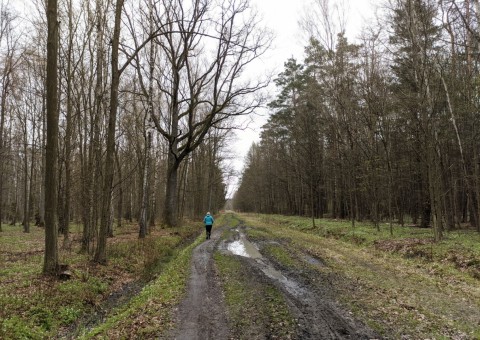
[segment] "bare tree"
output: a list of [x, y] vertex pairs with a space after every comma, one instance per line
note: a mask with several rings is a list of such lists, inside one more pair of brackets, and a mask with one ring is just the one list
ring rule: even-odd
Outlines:
[[[263, 98], [254, 95], [268, 84], [268, 80], [258, 79], [253, 81], [245, 80], [242, 76], [246, 67], [265, 52], [269, 45], [270, 36], [267, 30], [261, 30], [255, 14], [249, 6], [249, 0], [223, 1], [164, 1], [159, 2], [161, 8], [156, 10], [157, 15], [156, 19], [159, 37], [155, 40], [159, 48], [155, 80], [160, 97], [158, 98], [155, 112], [151, 112], [151, 117], [158, 132], [165, 138], [169, 146], [165, 201], [163, 214], [164, 224], [175, 227], [178, 223], [178, 171], [183, 160], [202, 143], [208, 132], [222, 122], [237, 116], [249, 114], [263, 103]], [[148, 87], [143, 85], [143, 92], [148, 97]]]
[[335, 0], [312, 0], [305, 6], [303, 15], [299, 22], [299, 25], [305, 35], [307, 41], [313, 38], [318, 39], [326, 49], [330, 51], [334, 51], [337, 41], [337, 35], [341, 33], [345, 33], [347, 19], [346, 16], [346, 5], [344, 0], [339, 1]]
[[64, 238], [64, 246], [68, 246], [69, 238], [69, 229], [71, 210], [72, 173], [72, 167], [71, 160], [73, 152], [72, 147], [73, 132], [74, 122], [73, 123], [74, 115], [73, 98], [74, 94], [73, 89], [74, 71], [74, 39], [76, 31], [73, 15], [73, 0], [68, 0], [67, 7], [67, 23], [68, 21], [67, 44], [65, 54], [66, 64], [64, 72], [65, 73], [66, 89], [66, 111], [65, 118], [66, 122], [64, 146], [64, 155], [65, 179], [62, 215], [61, 221], [63, 225], [58, 228], [62, 231]]
[[119, 88], [121, 71], [119, 68], [119, 54], [121, 15], [123, 8], [124, 0], [117, 0], [115, 7], [115, 17], [114, 28], [111, 47], [111, 77], [110, 100], [110, 109], [109, 113], [107, 134], [104, 182], [103, 183], [103, 194], [99, 235], [95, 256], [95, 262], [103, 264], [107, 263], [106, 248], [106, 241], [108, 228], [111, 216], [111, 193], [113, 184], [114, 170], [115, 142], [115, 135], [118, 104], [118, 92]]
[[57, 62], [58, 58], [58, 9], [57, 0], [47, 0], [47, 20], [48, 26], [47, 49], [47, 77], [46, 81], [47, 87], [47, 132], [46, 155], [45, 178], [45, 226], [46, 230], [45, 237], [45, 252], [43, 272], [49, 275], [56, 274], [58, 267], [57, 220], [57, 181], [58, 177], [57, 170], [58, 132], [58, 80], [57, 76], [58, 70]]
[[6, 158], [5, 139], [5, 128], [8, 105], [9, 94], [12, 92], [13, 73], [20, 59], [16, 57], [18, 41], [18, 37], [15, 37], [14, 30], [14, 23], [17, 18], [7, 3], [2, 0], [0, 3], [0, 47], [5, 47], [5, 54], [2, 59], [2, 63], [0, 85], [1, 86], [0, 93], [0, 233], [2, 230], [1, 223], [3, 222], [4, 216], [3, 212], [4, 184], [4, 166]]

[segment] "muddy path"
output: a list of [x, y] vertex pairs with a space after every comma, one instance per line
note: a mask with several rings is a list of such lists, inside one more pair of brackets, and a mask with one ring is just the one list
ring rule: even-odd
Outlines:
[[[277, 337], [266, 327], [258, 327], [255, 334], [242, 334], [240, 330], [229, 326], [228, 311], [223, 298], [222, 288], [216, 273], [213, 255], [217, 251], [223, 254], [237, 257], [242, 266], [243, 272], [248, 274], [247, 281], [254, 282], [260, 285], [273, 285], [281, 294], [294, 318], [294, 329], [288, 338], [299, 339], [380, 339], [378, 335], [362, 323], [354, 319], [351, 313], [338, 303], [332, 286], [328, 279], [320, 277], [318, 273], [312, 270], [305, 270], [309, 266], [298, 268], [287, 268], [262, 254], [262, 245], [249, 242], [245, 232], [246, 226], [224, 227], [231, 230], [227, 239], [220, 239], [222, 230], [217, 230], [212, 234], [212, 239], [204, 242], [194, 250], [187, 295], [177, 311], [177, 326], [171, 338], [180, 339], [241, 339], [245, 338], [268, 339]], [[321, 260], [310, 257], [304, 257], [304, 261], [314, 265], [321, 265]], [[267, 241], [282, 247], [275, 239]]]
[[228, 339], [228, 329], [224, 302], [220, 285], [214, 267], [213, 254], [218, 245], [222, 229], [214, 229], [210, 240], [206, 240], [194, 249], [192, 258], [190, 279], [187, 288], [187, 294], [184, 300], [180, 304], [176, 313], [176, 321], [177, 327], [169, 338], [189, 340], [200, 339]]

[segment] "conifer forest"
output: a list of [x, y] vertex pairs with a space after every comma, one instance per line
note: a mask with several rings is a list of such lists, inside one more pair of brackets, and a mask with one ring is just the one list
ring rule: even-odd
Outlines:
[[[440, 240], [445, 231], [470, 226], [480, 232], [480, 165], [478, 81], [479, 71], [479, 32], [480, 6], [478, 1], [412, 1], [387, 1], [378, 23], [363, 31], [359, 42], [351, 43], [341, 31], [337, 36], [329, 29], [312, 36], [305, 48], [305, 61], [288, 60], [282, 73], [274, 80], [279, 94], [269, 104], [271, 115], [261, 134], [261, 141], [251, 146], [235, 201], [238, 210], [347, 219], [372, 221], [377, 227], [381, 222], [433, 227], [435, 239]], [[305, 27], [315, 33], [312, 22], [307, 21]], [[328, 8], [321, 9], [327, 23]]]

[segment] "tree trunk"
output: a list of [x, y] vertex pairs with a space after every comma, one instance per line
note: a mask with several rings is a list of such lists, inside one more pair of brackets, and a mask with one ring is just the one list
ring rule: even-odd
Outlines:
[[149, 165], [150, 159], [149, 161], [150, 155], [149, 157], [151, 142], [151, 132], [148, 132], [147, 137], [145, 140], [145, 151], [144, 158], [145, 156], [144, 165], [143, 179], [142, 188], [142, 199], [139, 226], [140, 224], [139, 233], [139, 238], [145, 238], [147, 234], [148, 212], [148, 205], [149, 195], [148, 190]]
[[45, 183], [45, 252], [43, 272], [48, 275], [56, 274], [58, 267], [58, 255], [57, 232], [56, 216], [57, 208], [57, 165], [58, 137], [58, 86], [57, 71], [58, 49], [58, 24], [57, 20], [58, 14], [57, 0], [47, 0], [47, 20], [48, 26], [47, 49], [47, 76], [46, 81], [47, 97], [47, 127], [46, 150]]
[[31, 222], [30, 221], [32, 216], [34, 216], [33, 205], [34, 207], [34, 187], [35, 167], [36, 147], [35, 136], [36, 126], [35, 119], [33, 119], [32, 127], [32, 131], [33, 135], [32, 138], [31, 161], [30, 166], [30, 172], [29, 191], [28, 189], [29, 195], [29, 200], [28, 198], [29, 203], [27, 209], [28, 209], [27, 214], [27, 221]]
[[3, 186], [5, 157], [4, 152], [4, 132], [6, 116], [6, 103], [8, 91], [9, 77], [9, 73], [7, 72], [7, 68], [5, 68], [2, 81], [2, 88], [0, 110], [0, 232], [2, 232], [2, 223], [4, 218], [3, 213], [3, 201], [4, 193]]
[[70, 0], [68, 4], [68, 25], [70, 34], [69, 37], [69, 42], [67, 54], [67, 67], [66, 74], [67, 80], [66, 99], [67, 103], [66, 114], [65, 148], [65, 189], [63, 218], [64, 224], [62, 228], [64, 239], [64, 244], [68, 243], [69, 235], [70, 209], [72, 179], [71, 170], [71, 143], [73, 127], [73, 121], [72, 84], [72, 59], [73, 35], [72, 0]]
[[117, 171], [119, 180], [119, 184], [118, 186], [119, 190], [117, 218], [117, 228], [119, 228], [122, 226], [123, 210], [123, 195], [124, 197], [123, 188], [123, 180], [121, 164], [120, 163], [118, 153], [118, 148], [117, 146], [115, 153], [115, 159], [117, 167]]
[[5, 116], [5, 106], [6, 95], [3, 90], [2, 95], [2, 102], [0, 110], [0, 232], [2, 232], [2, 223], [4, 218], [3, 215], [3, 200], [4, 194], [3, 185], [4, 169], [4, 165], [3, 146], [4, 142], [3, 140]]
[[116, 4], [115, 13], [115, 20], [112, 44], [111, 66], [112, 68], [110, 102], [110, 108], [107, 133], [107, 145], [105, 163], [105, 170], [103, 186], [103, 196], [99, 234], [96, 251], [94, 259], [96, 263], [107, 264], [106, 249], [106, 242], [108, 227], [110, 221], [111, 203], [111, 193], [113, 184], [114, 170], [115, 138], [115, 134], [118, 103], [118, 92], [120, 80], [120, 72], [118, 64], [120, 33], [121, 16], [123, 7], [124, 0], [118, 0]]
[[177, 200], [178, 202], [177, 193], [178, 169], [179, 163], [175, 160], [175, 156], [171, 153], [169, 153], [168, 158], [167, 180], [166, 187], [165, 203], [163, 216], [164, 222], [167, 226], [174, 227], [178, 225], [177, 216]]
[[[103, 109], [104, 93], [103, 95], [104, 51], [104, 14], [103, 1], [97, 0], [95, 3], [96, 44], [95, 59], [93, 51], [90, 66], [92, 69], [96, 67], [95, 75], [96, 79], [94, 88], [88, 90], [89, 102], [91, 109], [88, 110], [90, 117], [85, 116], [83, 131], [89, 131], [89, 138], [85, 138], [84, 145], [84, 153], [86, 160], [82, 168], [83, 199], [82, 203], [83, 207], [83, 225], [82, 250], [89, 253], [93, 252], [95, 238], [98, 222], [98, 210], [103, 198], [100, 188], [101, 165], [102, 151], [100, 138]], [[90, 103], [91, 91], [93, 91], [94, 102]]]
[[45, 96], [43, 96], [42, 105], [42, 127], [41, 125], [42, 133], [42, 138], [40, 147], [41, 151], [41, 175], [39, 195], [39, 202], [38, 206], [39, 212], [38, 211], [39, 219], [39, 226], [44, 227], [45, 225], [45, 180], [46, 158], [46, 154], [45, 150], [46, 144], [46, 101]]
[[[24, 143], [24, 202], [23, 211], [24, 209], [23, 218], [23, 232], [28, 233], [30, 232], [29, 217], [29, 212], [28, 205], [29, 207], [29, 202], [28, 197], [29, 199], [28, 190], [29, 186], [28, 175], [28, 145], [27, 140], [25, 140]], [[23, 138], [27, 139], [27, 132], [28, 131], [24, 131], [25, 136]], [[25, 116], [25, 130], [27, 125], [27, 120]]]

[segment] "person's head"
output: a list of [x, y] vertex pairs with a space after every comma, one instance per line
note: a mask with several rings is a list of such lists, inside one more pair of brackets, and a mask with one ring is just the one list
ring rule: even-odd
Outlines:
[[210, 212], [207, 212], [207, 215], [210, 215]]

